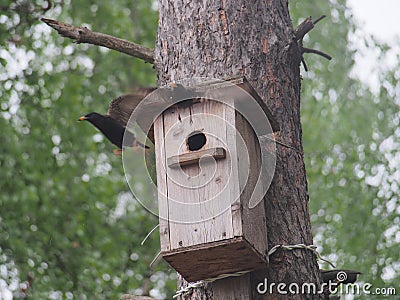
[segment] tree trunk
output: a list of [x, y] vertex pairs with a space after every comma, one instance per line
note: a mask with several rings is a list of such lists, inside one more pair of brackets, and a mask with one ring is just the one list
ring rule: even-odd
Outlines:
[[[279, 140], [299, 151], [277, 145], [277, 159], [274, 179], [265, 198], [269, 249], [278, 244], [289, 245], [302, 243], [310, 246], [313, 242], [310, 225], [307, 184], [302, 153], [302, 135], [300, 119], [300, 73], [299, 69], [301, 53], [293, 34], [293, 29], [288, 10], [288, 3], [284, 0], [256, 0], [252, 1], [236, 0], [171, 1], [159, 0], [160, 9], [158, 35], [155, 53], [155, 62], [160, 85], [176, 80], [197, 77], [222, 78], [243, 74], [250, 82], [267, 104], [280, 124]], [[184, 299], [255, 299], [262, 297], [256, 293], [257, 283], [267, 279], [268, 283], [315, 283], [319, 288], [321, 279], [315, 255], [310, 250], [299, 249], [291, 251], [279, 250], [271, 255], [268, 269], [237, 278], [231, 278], [214, 283], [193, 291]], [[272, 293], [263, 297], [278, 299], [322, 299], [324, 295], [280, 295], [275, 288]], [[179, 279], [178, 286], [185, 285], [184, 279]], [[231, 293], [228, 297], [222, 293]]]

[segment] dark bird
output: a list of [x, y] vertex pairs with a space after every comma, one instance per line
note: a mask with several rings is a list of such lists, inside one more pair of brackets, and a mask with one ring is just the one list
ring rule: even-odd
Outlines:
[[[149, 147], [138, 141], [133, 133], [127, 130], [126, 127], [131, 115], [139, 103], [150, 93], [155, 89], [153, 88], [144, 88], [138, 90], [135, 94], [123, 95], [111, 101], [107, 115], [103, 115], [96, 112], [92, 112], [79, 118], [78, 121], [88, 121], [101, 131], [108, 140], [120, 149], [114, 151], [115, 154], [120, 154], [124, 147], [134, 147], [139, 146], [145, 148], [149, 148]], [[124, 133], [125, 135], [125, 143], [123, 143], [124, 139]]]
[[[128, 131], [120, 124], [114, 119], [107, 115], [103, 115], [95, 112], [92, 112], [79, 118], [78, 121], [82, 121], [86, 120], [93, 124], [96, 128], [100, 130], [110, 142], [117, 146], [119, 149], [114, 151], [115, 154], [120, 154], [124, 146], [128, 145], [132, 147], [140, 146], [145, 148], [149, 148], [149, 147], [137, 141], [134, 134]], [[124, 135], [125, 133], [125, 142], [123, 146]]]
[[357, 276], [362, 273], [361, 272], [352, 270], [321, 270], [321, 272], [322, 278], [324, 283], [328, 283], [331, 282], [339, 284], [342, 283], [344, 284], [353, 283], [357, 280]]

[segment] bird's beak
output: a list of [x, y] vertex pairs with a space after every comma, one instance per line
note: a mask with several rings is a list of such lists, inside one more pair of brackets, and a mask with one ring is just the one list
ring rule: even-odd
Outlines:
[[83, 121], [87, 119], [85, 116], [83, 116], [81, 117], [76, 121]]

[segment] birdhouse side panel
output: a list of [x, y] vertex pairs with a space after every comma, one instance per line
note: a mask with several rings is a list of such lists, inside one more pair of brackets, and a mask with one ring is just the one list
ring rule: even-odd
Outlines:
[[[259, 141], [251, 126], [241, 114], [236, 112], [236, 127], [241, 138], [236, 138], [237, 143], [239, 179], [241, 191], [241, 212], [243, 236], [259, 253], [265, 255], [267, 248], [267, 233], [263, 190], [261, 185], [266, 183], [261, 182], [257, 185], [257, 181], [260, 175], [261, 161], [261, 153]], [[253, 199], [258, 199], [258, 204], [252, 208], [249, 207], [249, 201], [251, 197], [256, 197]]]

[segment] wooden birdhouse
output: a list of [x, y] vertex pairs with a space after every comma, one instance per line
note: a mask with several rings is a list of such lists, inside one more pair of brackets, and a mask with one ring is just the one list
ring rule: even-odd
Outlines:
[[[265, 267], [268, 260], [266, 222], [262, 188], [257, 183], [261, 168], [261, 151], [257, 135], [264, 135], [278, 130], [278, 125], [261, 99], [244, 77], [239, 77], [226, 81], [212, 81], [189, 87], [188, 100], [179, 102], [164, 110], [154, 123], [154, 136], [156, 155], [161, 249], [163, 258], [188, 281], [195, 281], [220, 275]], [[249, 203], [251, 197], [259, 199], [252, 209]]]

